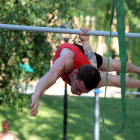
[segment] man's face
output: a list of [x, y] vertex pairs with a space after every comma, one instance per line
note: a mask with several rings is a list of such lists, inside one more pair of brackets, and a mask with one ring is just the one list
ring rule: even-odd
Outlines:
[[2, 124], [2, 129], [3, 127], [4, 132], [8, 132], [8, 131], [10, 127], [10, 123], [6, 121], [5, 120]]
[[77, 78], [75, 78], [71, 80], [71, 91], [74, 95], [75, 94], [79, 96], [83, 93], [87, 93], [91, 91], [92, 90], [87, 89], [85, 86], [83, 81], [77, 80]]

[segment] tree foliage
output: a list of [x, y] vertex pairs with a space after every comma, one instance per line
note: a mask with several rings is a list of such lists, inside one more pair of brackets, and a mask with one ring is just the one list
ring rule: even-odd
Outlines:
[[[60, 38], [58, 38], [57, 34], [49, 33], [32, 32], [20, 31], [16, 31], [0, 30], [0, 93], [0, 102], [7, 101], [10, 105], [14, 105], [14, 107], [19, 108], [23, 106], [26, 102], [24, 97], [19, 95], [19, 89], [23, 87], [21, 87], [21, 83], [27, 83], [33, 79], [37, 79], [43, 76], [49, 69], [53, 54], [53, 48], [59, 44]], [[61, 23], [66, 22], [70, 22], [74, 24], [74, 16], [78, 17], [84, 27], [86, 19], [88, 15], [90, 20], [89, 28], [93, 27], [92, 26], [92, 22], [96, 23], [95, 24], [95, 30], [109, 31], [109, 25], [111, 5], [111, 1], [106, 0], [102, 1], [96, 0], [91, 0], [81, 1], [77, 0], [73, 1], [65, 0], [11, 0], [7, 1], [3, 0], [0, 3], [0, 23], [5, 24], [27, 25], [31, 26], [52, 27], [60, 27]], [[124, 2], [126, 25], [129, 25], [130, 32], [140, 32], [140, 2], [137, 0], [132, 1], [128, 0]], [[131, 60], [134, 64], [139, 65], [139, 55], [140, 57], [139, 44], [140, 44], [139, 39], [127, 39], [127, 52], [131, 52]], [[33, 71], [34, 72], [26, 71], [20, 66], [25, 64], [29, 64]], [[98, 37], [94, 37], [95, 43]], [[107, 46], [108, 44], [108, 40], [106, 40]]]
[[[80, 4], [81, 13], [79, 14], [83, 15], [82, 18], [84, 17], [85, 19], [88, 15], [90, 18], [90, 22], [91, 22], [94, 22], [91, 20], [94, 16], [95, 30], [105, 31], [108, 31], [109, 29], [109, 24], [111, 13], [111, 5], [112, 1], [110, 0], [98, 1], [100, 0], [87, 0]], [[132, 0], [124, 0], [123, 5], [124, 3], [124, 10], [125, 14], [126, 26], [129, 26], [129, 32], [135, 33], [139, 33], [140, 31], [140, 1], [138, 0], [130, 1]], [[131, 39], [126, 38], [127, 49], [127, 53], [130, 52], [131, 52], [131, 62], [139, 66], [140, 66], [139, 60], [140, 52], [140, 51], [138, 51], [140, 47], [139, 48], [140, 40], [138, 39]], [[105, 37], [105, 42], [107, 45], [108, 47], [108, 38]], [[117, 29], [116, 23], [115, 23], [113, 27], [114, 27], [116, 31], [116, 27]], [[95, 41], [99, 40], [97, 39], [99, 37], [95, 37], [96, 39], [93, 40]], [[91, 23], [89, 25], [89, 27], [90, 29], [92, 24]], [[116, 13], [114, 16], [114, 19], [116, 19]], [[80, 15], [79, 18], [81, 17]], [[83, 21], [85, 21], [84, 19]]]
[[[56, 34], [48, 33], [32, 32], [20, 31], [0, 30], [0, 89], [0, 102], [6, 101], [9, 104], [17, 108], [22, 108], [26, 102], [25, 98], [18, 93], [20, 93], [19, 89], [21, 89], [21, 83], [27, 83], [34, 79], [37, 79], [43, 76], [48, 71], [50, 67], [50, 63], [52, 59], [53, 49], [55, 47], [56, 43], [60, 41]], [[79, 1], [77, 0], [73, 1], [63, 0], [11, 0], [7, 1], [3, 0], [0, 3], [0, 23], [4, 24], [27, 25], [31, 26], [52, 27], [59, 27], [63, 21], [68, 22], [74, 22], [73, 17], [73, 11], [75, 11]], [[29, 64], [33, 71], [34, 72], [26, 71], [20, 66], [25, 64]]]
[[[139, 0], [135, 0], [133, 1], [127, 0], [125, 3], [126, 16], [128, 20], [129, 30], [129, 32], [136, 33], [140, 33], [140, 2]], [[140, 40], [138, 38], [135, 38], [131, 39], [127, 39], [127, 47], [128, 49], [131, 53], [131, 59], [132, 63], [133, 63], [138, 66], [140, 66], [139, 59], [140, 53], [139, 49], [140, 49], [139, 43], [140, 45]]]
[[[82, 17], [86, 18], [86, 16], [89, 16], [90, 18], [90, 22], [89, 27], [90, 29], [93, 21], [94, 23], [95, 30], [104, 31], [109, 31], [109, 23], [111, 15], [111, 5], [112, 1], [110, 0], [98, 1], [100, 0], [89, 0], [85, 1], [85, 6], [82, 2], [80, 6], [82, 10], [81, 11], [83, 12], [81, 12], [84, 16]], [[140, 33], [140, 1], [138, 0], [130, 1], [132, 0], [123, 0], [125, 16], [125, 18], [127, 30], [129, 26], [129, 32], [132, 33]], [[140, 45], [140, 40], [137, 38], [126, 38], [126, 52], [130, 61], [134, 64], [140, 67], [139, 59], [140, 53], [139, 48], [140, 50], [139, 43]], [[116, 14], [114, 14], [114, 21], [113, 28], [116, 32], [117, 27], [116, 24]], [[93, 36], [94, 44], [97, 44], [98, 42], [98, 38], [97, 36]], [[129, 74], [129, 76], [136, 79], [136, 78], [140, 78], [135, 74]], [[109, 45], [108, 37], [104, 37], [105, 42], [108, 47], [108, 43]], [[136, 91], [136, 89], [128, 89], [131, 90]], [[112, 51], [111, 53], [110, 51], [111, 55], [113, 55]], [[91, 20], [93, 17], [94, 21]], [[81, 16], [78, 17], [81, 18]], [[85, 21], [84, 19], [83, 21]], [[89, 8], [86, 8], [87, 7]]]

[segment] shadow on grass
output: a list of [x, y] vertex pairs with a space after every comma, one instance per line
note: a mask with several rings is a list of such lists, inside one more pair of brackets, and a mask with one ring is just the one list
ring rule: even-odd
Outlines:
[[31, 108], [29, 107], [24, 108], [24, 111], [22, 112], [17, 111], [10, 107], [7, 107], [4, 103], [0, 108], [0, 120], [1, 122], [6, 119], [8, 119], [11, 123], [11, 132], [15, 133], [20, 139], [21, 140], [33, 140], [37, 139], [38, 140], [57, 139], [62, 139], [62, 130], [63, 112], [63, 98], [61, 97], [55, 98], [57, 97], [45, 96], [44, 94], [40, 100], [40, 104], [39, 111], [38, 115], [34, 118], [35, 117], [30, 117], [30, 112]]
[[[23, 112], [16, 111], [12, 108], [5, 105], [0, 106], [0, 124], [3, 120], [8, 119], [11, 123], [11, 131], [15, 134], [22, 140], [62, 140], [63, 136], [63, 96], [51, 96], [43, 95], [40, 100], [39, 112], [36, 117], [30, 117], [30, 111], [32, 109], [28, 106], [24, 108]], [[69, 140], [92, 140], [94, 136], [93, 132], [94, 126], [94, 98], [90, 97], [72, 97], [68, 96], [68, 117], [67, 136]], [[127, 109], [127, 116], [128, 118], [127, 123], [124, 129], [120, 134], [116, 135], [111, 135], [105, 132], [102, 126], [101, 121], [102, 123], [101, 114], [102, 116], [103, 99], [100, 99], [100, 140], [105, 140], [103, 139], [112, 140], [136, 140], [140, 138], [139, 129], [140, 123], [135, 119], [138, 119], [140, 115], [139, 110], [139, 100], [132, 99], [128, 100]], [[114, 132], [120, 129], [122, 121], [121, 114], [121, 110], [120, 99], [106, 99], [105, 113], [106, 125], [108, 129]]]
[[[77, 140], [90, 140], [94, 139], [94, 98], [92, 97], [69, 97], [69, 108], [68, 125], [68, 136], [70, 140], [72, 139]], [[103, 140], [109, 138], [107, 133], [103, 130], [102, 125], [100, 120], [100, 134], [104, 133], [103, 134]], [[112, 125], [110, 119], [110, 124], [106, 125], [108, 126]], [[116, 140], [115, 138], [111, 137], [111, 140]], [[100, 136], [101, 138], [102, 140], [102, 136]], [[101, 117], [101, 112], [100, 115]]]

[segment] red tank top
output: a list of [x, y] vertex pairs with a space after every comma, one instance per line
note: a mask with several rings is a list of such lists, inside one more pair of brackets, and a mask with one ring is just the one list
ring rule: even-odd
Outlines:
[[[89, 61], [78, 47], [72, 44], [68, 43], [63, 43], [65, 44], [61, 44], [58, 48], [56, 52], [54, 57], [53, 62], [54, 63], [56, 59], [58, 59], [60, 57], [60, 53], [63, 48], [67, 48], [71, 50], [75, 53], [74, 64], [74, 69], [73, 70], [77, 69], [86, 64], [90, 64], [91, 66], [91, 63]], [[68, 83], [70, 86], [70, 81], [69, 76], [70, 72], [68, 73], [62, 73], [64, 74], [60, 77], [62, 78], [64, 82]]]

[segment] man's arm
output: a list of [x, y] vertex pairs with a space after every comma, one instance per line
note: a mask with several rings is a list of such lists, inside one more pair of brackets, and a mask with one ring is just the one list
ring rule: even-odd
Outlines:
[[79, 35], [80, 40], [81, 38], [83, 48], [85, 52], [85, 55], [90, 62], [93, 66], [97, 67], [97, 62], [96, 57], [90, 45], [89, 40], [89, 36], [82, 35], [85, 33], [91, 30], [87, 28], [80, 28], [81, 32], [82, 31]]
[[89, 41], [82, 41], [82, 45], [85, 52], [85, 55], [86, 57], [90, 62], [93, 66], [97, 67], [97, 62], [96, 57], [90, 45]]
[[39, 100], [39, 99], [45, 91], [46, 90], [52, 86], [56, 81], [65, 71], [69, 71], [73, 68], [74, 62], [74, 53], [69, 50], [65, 49], [64, 48], [64, 52], [62, 49], [60, 57], [55, 61], [48, 73], [41, 78], [37, 84], [36, 88], [35, 89], [34, 93], [31, 98], [32, 102], [30, 106], [31, 108], [32, 106], [32, 110], [30, 111], [31, 115], [32, 116], [36, 116], [38, 112]]
[[0, 140], [4, 139], [3, 138], [3, 134], [1, 132], [0, 134]]

